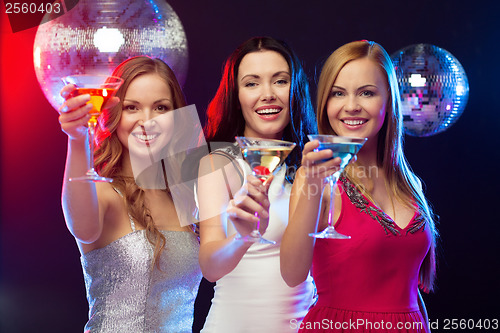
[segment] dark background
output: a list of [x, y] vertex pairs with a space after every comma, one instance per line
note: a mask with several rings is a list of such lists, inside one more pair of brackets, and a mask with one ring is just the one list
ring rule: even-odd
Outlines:
[[[396, 1], [301, 1], [295, 0], [207, 1], [169, 0], [170, 4], [181, 19], [187, 35], [189, 47], [189, 72], [184, 89], [189, 103], [196, 104], [199, 113], [203, 114], [219, 83], [223, 61], [238, 44], [254, 35], [267, 35], [286, 40], [301, 58], [311, 82], [311, 92], [314, 96], [317, 73], [326, 57], [337, 47], [352, 40], [367, 39], [380, 42], [390, 54], [408, 45], [419, 43], [433, 44], [451, 52], [462, 64], [468, 76], [470, 88], [468, 105], [458, 122], [445, 132], [428, 138], [406, 137], [406, 155], [414, 170], [425, 182], [427, 195], [440, 219], [441, 239], [437, 290], [434, 294], [424, 295], [431, 322], [437, 321], [442, 332], [446, 320], [500, 319], [499, 292], [499, 197], [497, 170], [499, 161], [498, 138], [500, 115], [498, 100], [500, 13], [499, 1], [454, 1], [450, 0]], [[66, 137], [60, 130], [56, 112], [50, 106], [39, 87], [33, 67], [32, 49], [36, 28], [12, 33], [5, 14], [5, 7], [0, 4], [0, 48], [0, 168], [1, 172], [0, 255], [0, 332], [81, 332], [87, 316], [87, 305], [78, 249], [63, 220], [60, 203], [60, 193], [66, 149]], [[203, 320], [203, 304], [198, 307], [197, 323]], [[209, 289], [202, 289], [202, 299], [209, 299]]]

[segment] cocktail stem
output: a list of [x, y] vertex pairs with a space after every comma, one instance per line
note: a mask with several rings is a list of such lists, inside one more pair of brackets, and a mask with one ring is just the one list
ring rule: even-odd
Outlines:
[[[255, 211], [254, 216], [258, 218], [258, 223], [257, 221], [256, 226], [255, 230], [258, 231], [260, 230], [260, 218], [257, 211], [256, 213]], [[258, 175], [254, 173], [254, 177], [255, 175], [262, 183], [266, 183], [264, 182], [270, 177], [261, 176], [263, 175]]]
[[335, 185], [339, 176], [337, 172], [327, 178], [330, 186], [330, 202], [328, 220], [328, 227], [333, 227], [333, 223], [334, 205], [334, 191]]
[[[260, 235], [260, 218], [258, 212], [256, 212], [255, 211], [254, 216], [258, 218], [258, 222], [257, 220], [256, 225], [253, 232], [251, 233], [255, 235]], [[263, 184], [269, 177], [256, 174], [257, 173], [253, 173], [253, 175], [257, 177]]]
[[88, 136], [89, 144], [89, 151], [90, 149], [89, 156], [89, 169], [88, 167], [89, 172], [87, 173], [95, 173], [94, 164], [94, 159], [95, 131], [96, 121], [92, 118], [88, 123], [88, 128], [89, 138]]

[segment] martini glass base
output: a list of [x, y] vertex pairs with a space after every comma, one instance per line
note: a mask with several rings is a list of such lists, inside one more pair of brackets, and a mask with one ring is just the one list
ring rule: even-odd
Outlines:
[[85, 176], [70, 178], [69, 181], [73, 181], [90, 182], [106, 182], [110, 183], [114, 180], [111, 178], [103, 177], [98, 175], [95, 171], [88, 171]]
[[244, 236], [238, 236], [234, 239], [237, 240], [241, 240], [245, 242], [253, 243], [268, 244], [276, 244], [276, 242], [274, 241], [268, 240], [262, 237], [259, 231], [255, 230], [248, 235]]
[[310, 233], [309, 236], [311, 237], [325, 239], [351, 239], [351, 236], [344, 235], [338, 232], [334, 229], [334, 227], [329, 226], [322, 231], [317, 233]]

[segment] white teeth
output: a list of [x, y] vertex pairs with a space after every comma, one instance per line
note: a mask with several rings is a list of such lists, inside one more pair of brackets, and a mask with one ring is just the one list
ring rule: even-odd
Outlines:
[[157, 137], [157, 135], [146, 135], [134, 134], [134, 136], [140, 140], [145, 141], [150, 141]]
[[265, 109], [256, 111], [258, 114], [271, 114], [278, 113], [282, 110], [280, 109]]
[[363, 123], [366, 121], [362, 120], [343, 120], [344, 123], [348, 125], [352, 125], [352, 126], [364, 124]]

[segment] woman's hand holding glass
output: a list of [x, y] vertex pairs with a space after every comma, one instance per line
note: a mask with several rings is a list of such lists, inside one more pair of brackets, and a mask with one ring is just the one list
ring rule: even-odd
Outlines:
[[260, 234], [264, 234], [268, 226], [269, 220], [269, 209], [270, 205], [268, 197], [268, 191], [273, 177], [268, 178], [264, 183], [259, 179], [252, 175], [248, 175], [246, 181], [241, 188], [230, 201], [226, 211], [228, 218], [233, 224], [240, 237], [244, 237], [251, 234], [257, 223]]
[[315, 184], [313, 183], [319, 184], [323, 183], [324, 179], [332, 175], [339, 170], [341, 161], [340, 156], [332, 159], [333, 153], [331, 150], [327, 149], [315, 151], [319, 146], [319, 141], [313, 140], [305, 144], [303, 151], [303, 155], [300, 171], [310, 184]]
[[[90, 102], [90, 95], [86, 94], [73, 97], [69, 97], [76, 88], [72, 83], [63, 87], [59, 94], [66, 100], [59, 109], [60, 114], [59, 119], [62, 131], [67, 134], [70, 139], [74, 140], [85, 139], [87, 135], [88, 120], [92, 117], [89, 113], [93, 106]], [[106, 105], [106, 108], [112, 107], [119, 102], [119, 97], [112, 97]]]
[[[101, 75], [75, 75], [62, 78], [63, 82], [73, 86], [67, 90], [63, 89], [61, 93], [65, 95], [66, 102], [60, 109], [61, 114], [77, 110], [68, 117], [63, 117], [60, 121], [63, 126], [63, 131], [69, 134], [69, 138], [84, 138], [81, 130], [80, 122], [85, 111], [91, 116], [87, 118], [88, 144], [89, 158], [87, 162], [87, 172], [83, 175], [69, 178], [69, 181], [100, 182], [113, 182], [112, 178], [102, 177], [95, 171], [94, 164], [95, 132], [97, 123], [97, 119], [100, 115], [103, 108], [110, 107], [109, 100], [113, 98], [115, 91], [123, 84], [123, 79], [118, 77]], [[79, 105], [87, 100], [87, 95], [91, 96], [83, 111]], [[86, 96], [80, 100], [73, 100], [71, 97], [82, 95]], [[66, 126], [67, 122], [70, 125]]]

